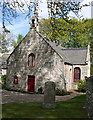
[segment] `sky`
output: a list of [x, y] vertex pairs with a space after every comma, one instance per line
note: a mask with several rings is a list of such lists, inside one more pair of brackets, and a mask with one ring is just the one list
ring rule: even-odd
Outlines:
[[[20, 16], [16, 18], [18, 19], [15, 19], [12, 21], [13, 25], [8, 24], [6, 27], [6, 28], [10, 30], [12, 34], [13, 32], [14, 35], [16, 40], [16, 36], [19, 34], [23, 35], [24, 37], [29, 31], [30, 27], [29, 20], [24, 18], [24, 15], [20, 13], [20, 12], [19, 10]], [[39, 10], [38, 11], [39, 15], [39, 19], [44, 18], [48, 18], [48, 15], [47, 4], [46, 0], [42, 0], [43, 2], [44, 3], [40, 3], [39, 6]], [[85, 18], [91, 18], [91, 13], [92, 15], [91, 11], [91, 7], [89, 6], [87, 7], [83, 7], [81, 11], [79, 13], [80, 16], [84, 15], [83, 16], [83, 17], [80, 17], [83, 18], [84, 17]], [[92, 0], [82, 0], [81, 5], [84, 4], [88, 4], [90, 1], [90, 4]], [[72, 18], [73, 17], [77, 18], [72, 11], [71, 13], [70, 11], [69, 16]], [[2, 26], [1, 21], [0, 22], [0, 26]], [[28, 1], [30, 0], [26, 0]]]

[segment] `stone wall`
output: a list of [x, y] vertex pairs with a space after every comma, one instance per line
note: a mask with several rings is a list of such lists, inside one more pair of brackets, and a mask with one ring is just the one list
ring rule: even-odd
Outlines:
[[[88, 71], [88, 65], [73, 65], [73, 71], [74, 73], [74, 68], [79, 67], [81, 71], [81, 76], [80, 80], [85, 80], [85, 76], [89, 76], [87, 75]], [[77, 84], [73, 82], [73, 89], [78, 89], [77, 86]]]
[[65, 70], [64, 73], [66, 83], [66, 87], [67, 91], [71, 90], [73, 88], [72, 84], [73, 86], [73, 70], [72, 65], [66, 64], [65, 63], [64, 70]]
[[[6, 83], [8, 88], [17, 89], [28, 91], [28, 75], [34, 75], [35, 77], [35, 91], [39, 90], [38, 89], [38, 88], [43, 87], [44, 89], [45, 82], [48, 81], [53, 81], [55, 82], [57, 87], [61, 89], [63, 89], [65, 88], [64, 81], [64, 65], [63, 61], [47, 42], [33, 29], [30, 30], [30, 31], [22, 41], [13, 52], [10, 56], [7, 62], [8, 62], [7, 67], [7, 83]], [[35, 56], [35, 67], [28, 67], [28, 55], [31, 54], [32, 52]], [[15, 85], [13, 82], [15, 74], [16, 75], [18, 76], [18, 84]]]
[[65, 64], [64, 67], [64, 76], [65, 78], [67, 91], [71, 90], [72, 89], [78, 89], [77, 86], [77, 84], [73, 82], [74, 68], [79, 67], [81, 71], [81, 79], [84, 80], [85, 78], [85, 76], [87, 76], [88, 71], [87, 67], [88, 69], [88, 65], [75, 65]]
[[86, 104], [87, 114], [89, 119], [93, 120], [93, 77], [92, 77], [87, 78], [86, 76]]
[[73, 65], [73, 71], [75, 67], [79, 67], [81, 71], [81, 79], [84, 80], [86, 75], [87, 77], [88, 75], [87, 76], [88, 70], [88, 65]]

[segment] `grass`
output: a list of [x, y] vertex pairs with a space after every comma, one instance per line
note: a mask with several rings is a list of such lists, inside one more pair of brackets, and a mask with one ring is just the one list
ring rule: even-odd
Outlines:
[[15, 103], [3, 104], [2, 107], [2, 114], [3, 118], [41, 118], [39, 119], [44, 118], [54, 118], [52, 119], [57, 118], [86, 118], [87, 114], [86, 116], [86, 112], [85, 109], [81, 108], [85, 105], [85, 95], [82, 95], [78, 96], [72, 99], [65, 101], [57, 102], [56, 104], [56, 108], [54, 109], [43, 109], [42, 107], [42, 103]]

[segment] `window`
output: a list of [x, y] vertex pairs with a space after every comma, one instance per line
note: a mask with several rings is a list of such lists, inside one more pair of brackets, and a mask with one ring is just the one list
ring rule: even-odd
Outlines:
[[14, 84], [18, 84], [18, 76], [16, 76], [18, 75], [14, 76]]
[[35, 56], [32, 52], [28, 57], [28, 66], [34, 67], [35, 65]]
[[81, 71], [80, 68], [76, 67], [78, 68], [74, 68], [74, 82], [76, 82], [80, 80]]

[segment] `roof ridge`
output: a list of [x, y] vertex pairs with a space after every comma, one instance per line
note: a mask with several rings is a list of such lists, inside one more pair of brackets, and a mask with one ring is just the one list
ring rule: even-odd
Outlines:
[[83, 50], [87, 49], [87, 47], [83, 47], [81, 48], [70, 48], [60, 49], [63, 50]]

